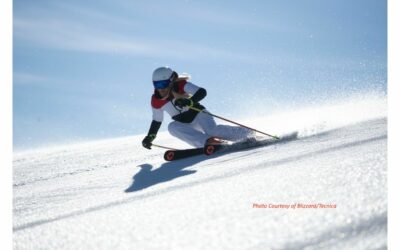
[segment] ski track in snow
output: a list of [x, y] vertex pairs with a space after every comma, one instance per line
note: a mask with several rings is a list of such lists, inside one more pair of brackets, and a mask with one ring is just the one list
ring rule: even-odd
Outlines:
[[[379, 116], [372, 113], [371, 117], [359, 117], [351, 122], [333, 124], [324, 120], [323, 126], [305, 127], [298, 140], [208, 157], [198, 156], [174, 162], [166, 162], [162, 159], [163, 151], [142, 149], [139, 144], [143, 136], [114, 139], [49, 149], [14, 153], [14, 209], [13, 213], [14, 249], [249, 249], [386, 249], [387, 223], [387, 123], [385, 115]], [[253, 204], [291, 204], [296, 202], [307, 204], [319, 203], [336, 204], [337, 208], [313, 209], [281, 209], [253, 208]], [[175, 144], [174, 140], [164, 133], [158, 137], [160, 144]], [[286, 126], [281, 132], [290, 132]]]

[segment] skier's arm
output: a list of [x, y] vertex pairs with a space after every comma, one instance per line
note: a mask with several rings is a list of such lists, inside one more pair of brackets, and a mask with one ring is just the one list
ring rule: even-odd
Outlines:
[[153, 120], [151, 124], [150, 128], [148, 132], [148, 135], [154, 135], [154, 139], [155, 138], [162, 123], [157, 121]]
[[152, 122], [149, 130], [147, 136], [143, 139], [142, 143], [143, 147], [150, 149], [151, 149], [152, 141], [155, 139], [159, 129], [162, 123], [154, 120]]
[[151, 124], [147, 136], [143, 139], [142, 143], [143, 147], [148, 148], [146, 149], [151, 149], [153, 139], [154, 140], [155, 139], [159, 129], [163, 120], [163, 110], [159, 108], [155, 108], [154, 106], [152, 107], [153, 119]]
[[183, 91], [192, 95], [192, 96], [190, 99], [195, 103], [199, 102], [200, 101], [207, 95], [207, 91], [203, 88], [196, 85], [190, 82], [186, 82], [186, 83], [183, 87]]
[[193, 84], [188, 82], [184, 87], [184, 90], [188, 93], [192, 94], [192, 97], [186, 99], [186, 98], [177, 99], [174, 104], [180, 107], [188, 106], [192, 106], [200, 101], [207, 95], [207, 91], [203, 88], [197, 86]]
[[195, 103], [197, 103], [201, 100], [207, 95], [207, 91], [203, 88], [199, 88], [195, 93], [190, 99]]

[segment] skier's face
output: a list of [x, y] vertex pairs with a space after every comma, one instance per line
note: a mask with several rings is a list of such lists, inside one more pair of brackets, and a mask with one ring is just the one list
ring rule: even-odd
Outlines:
[[169, 94], [170, 88], [171, 87], [166, 87], [168, 88], [161, 89], [157, 89], [157, 90], [159, 93], [161, 97], [165, 97]]

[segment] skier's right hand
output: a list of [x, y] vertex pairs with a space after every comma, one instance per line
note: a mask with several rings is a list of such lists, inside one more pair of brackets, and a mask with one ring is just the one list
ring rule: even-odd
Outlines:
[[193, 101], [191, 99], [183, 98], [178, 98], [180, 99], [175, 100], [174, 104], [180, 108], [186, 107], [187, 106], [192, 107], [193, 105]]
[[143, 147], [148, 148], [146, 149], [151, 149], [152, 143], [152, 142], [155, 138], [156, 136], [152, 134], [153, 135], [148, 135], [143, 139], [142, 143]]

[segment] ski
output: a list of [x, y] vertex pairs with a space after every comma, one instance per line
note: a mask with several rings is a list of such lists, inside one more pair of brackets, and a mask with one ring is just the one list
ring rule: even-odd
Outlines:
[[167, 161], [172, 161], [186, 158], [198, 155], [206, 154], [204, 155], [210, 155], [218, 151], [222, 146], [223, 145], [206, 145], [205, 147], [188, 149], [178, 150], [167, 150], [164, 154], [164, 159]]
[[193, 149], [174, 150], [167, 150], [164, 154], [164, 158], [166, 161], [170, 161], [182, 159], [194, 156], [203, 154], [204, 150], [203, 148], [191, 148]]
[[167, 150], [164, 154], [164, 159], [167, 161], [173, 161], [181, 159], [189, 158], [190, 157], [204, 154], [205, 155], [211, 155], [217, 152], [231, 152], [243, 150], [258, 147], [268, 146], [273, 144], [282, 143], [298, 139], [297, 138], [298, 134], [297, 132], [294, 132], [281, 136], [279, 140], [269, 138], [255, 139], [246, 140], [230, 144], [212, 145], [206, 145], [205, 147], [188, 149], [178, 150]]
[[222, 144], [220, 145], [206, 145], [203, 149], [203, 153], [206, 155], [211, 155], [220, 150], [228, 145], [229, 144]]

